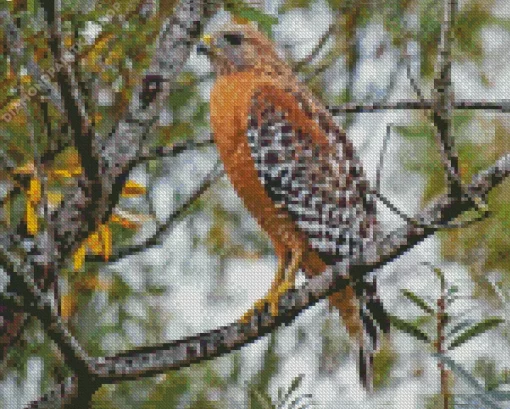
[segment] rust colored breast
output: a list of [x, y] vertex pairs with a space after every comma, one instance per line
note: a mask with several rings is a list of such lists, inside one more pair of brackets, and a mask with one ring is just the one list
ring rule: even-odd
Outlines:
[[217, 147], [226, 172], [235, 190], [244, 203], [247, 209], [269, 236], [277, 253], [281, 255], [286, 249], [299, 246], [303, 248], [305, 241], [303, 235], [296, 228], [288, 213], [283, 209], [277, 207], [267, 194], [258, 177], [247, 138], [248, 117], [251, 100], [255, 90], [265, 84], [269, 84], [269, 80], [248, 72], [243, 72], [218, 77], [211, 93], [210, 112], [212, 130]]

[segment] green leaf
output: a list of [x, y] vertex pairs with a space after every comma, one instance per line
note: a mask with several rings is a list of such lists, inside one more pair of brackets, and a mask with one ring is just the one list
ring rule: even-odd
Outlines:
[[272, 26], [273, 25], [278, 23], [278, 18], [267, 14], [259, 10], [239, 2], [229, 2], [225, 4], [225, 9], [231, 12], [234, 16], [251, 21], [256, 22], [261, 30], [265, 32], [269, 36], [271, 36]]
[[395, 126], [394, 129], [405, 138], [414, 139], [426, 139], [433, 140], [434, 134], [434, 128], [430, 124], [426, 123], [421, 123], [417, 125], [402, 126], [404, 125]]
[[474, 324], [475, 322], [474, 320], [468, 319], [458, 323], [446, 334], [446, 338], [450, 338], [451, 337], [460, 331]]
[[430, 306], [428, 305], [426, 301], [411, 291], [407, 289], [402, 289], [401, 291], [404, 296], [416, 305], [421, 309], [427, 313], [431, 315], [434, 315], [435, 313], [434, 309]]
[[441, 289], [446, 288], [446, 280], [444, 274], [441, 269], [437, 268], [438, 267], [433, 267], [433, 270], [436, 275], [440, 281], [441, 285]]
[[250, 388], [250, 392], [252, 395], [261, 406], [264, 409], [275, 409], [275, 407], [272, 403], [271, 399], [265, 392], [257, 390], [256, 388]]
[[298, 8], [309, 8], [310, 6], [311, 0], [285, 0], [282, 6], [280, 7], [279, 12], [281, 14], [285, 13], [293, 9]]
[[448, 348], [448, 350], [452, 350], [457, 347], [473, 338], [486, 332], [504, 322], [503, 318], [495, 317], [490, 317], [476, 324], [461, 334], [455, 339], [452, 342]]
[[115, 301], [120, 301], [125, 299], [132, 294], [132, 290], [124, 280], [118, 275], [114, 275], [111, 286], [109, 294], [110, 300]]
[[304, 377], [304, 374], [299, 375], [293, 379], [286, 393], [278, 402], [278, 407], [282, 406], [290, 397], [292, 393], [298, 389]]
[[400, 318], [389, 314], [390, 320], [392, 325], [401, 331], [406, 333], [412, 336], [417, 339], [427, 343], [432, 343], [428, 336], [415, 325]]

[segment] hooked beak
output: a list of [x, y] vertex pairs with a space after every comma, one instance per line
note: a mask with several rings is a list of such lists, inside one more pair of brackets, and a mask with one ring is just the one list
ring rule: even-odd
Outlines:
[[204, 35], [201, 39], [197, 45], [197, 53], [200, 54], [204, 55], [211, 56], [212, 52], [212, 37], [209, 35]]

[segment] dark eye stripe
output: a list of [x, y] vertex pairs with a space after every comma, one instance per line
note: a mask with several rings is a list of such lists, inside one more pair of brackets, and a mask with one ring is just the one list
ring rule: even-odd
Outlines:
[[240, 45], [243, 39], [243, 35], [241, 34], [235, 34], [231, 33], [229, 34], [224, 34], [224, 39], [231, 45]]

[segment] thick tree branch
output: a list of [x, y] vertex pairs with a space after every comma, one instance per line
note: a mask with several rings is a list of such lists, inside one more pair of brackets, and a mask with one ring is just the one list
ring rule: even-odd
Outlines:
[[73, 132], [75, 146], [80, 156], [82, 167], [90, 189], [87, 193], [93, 203], [101, 198], [101, 162], [96, 145], [98, 137], [95, 133], [92, 123], [86, 111], [84, 102], [79, 94], [79, 88], [74, 76], [70, 65], [65, 58], [62, 40], [61, 13], [61, 0], [39, 0], [45, 12], [46, 19], [49, 30], [49, 45], [54, 58], [54, 64], [59, 67], [56, 71], [57, 82], [59, 86], [68, 120]]
[[[264, 311], [255, 310], [249, 323], [236, 322], [212, 331], [161, 345], [138, 349], [98, 360], [95, 366], [100, 382], [107, 383], [153, 375], [164, 371], [186, 367], [193, 363], [219, 356], [241, 347], [272, 331], [282, 324], [289, 324], [305, 309], [322, 299], [344, 287], [350, 281], [345, 277], [356, 279], [394, 260], [439, 229], [435, 227], [424, 228], [409, 224], [394, 231], [369, 247], [361, 259], [350, 259], [345, 261], [342, 268], [335, 272], [329, 269], [324, 273], [311, 279], [302, 288], [289, 290], [281, 296], [279, 301], [278, 316], [273, 318], [267, 304]], [[471, 199], [484, 200], [487, 194], [510, 174], [510, 153], [501, 158], [491, 167], [475, 176], [466, 188], [469, 193], [468, 197], [454, 198], [448, 194], [441, 197], [418, 214], [413, 218], [428, 226], [437, 226], [452, 220], [475, 205]]]
[[92, 373], [91, 368], [88, 364], [89, 359], [75, 338], [71, 335], [58, 314], [55, 307], [55, 302], [51, 294], [42, 292], [32, 277], [24, 271], [24, 267], [2, 247], [0, 247], [0, 265], [10, 277], [11, 281], [15, 283], [17, 293], [21, 298], [11, 298], [11, 300], [6, 300], [8, 304], [15, 302], [18, 303], [23, 300], [24, 312], [36, 317], [40, 320], [49, 336], [57, 345], [65, 358], [67, 364], [74, 369], [79, 376], [88, 376]]

